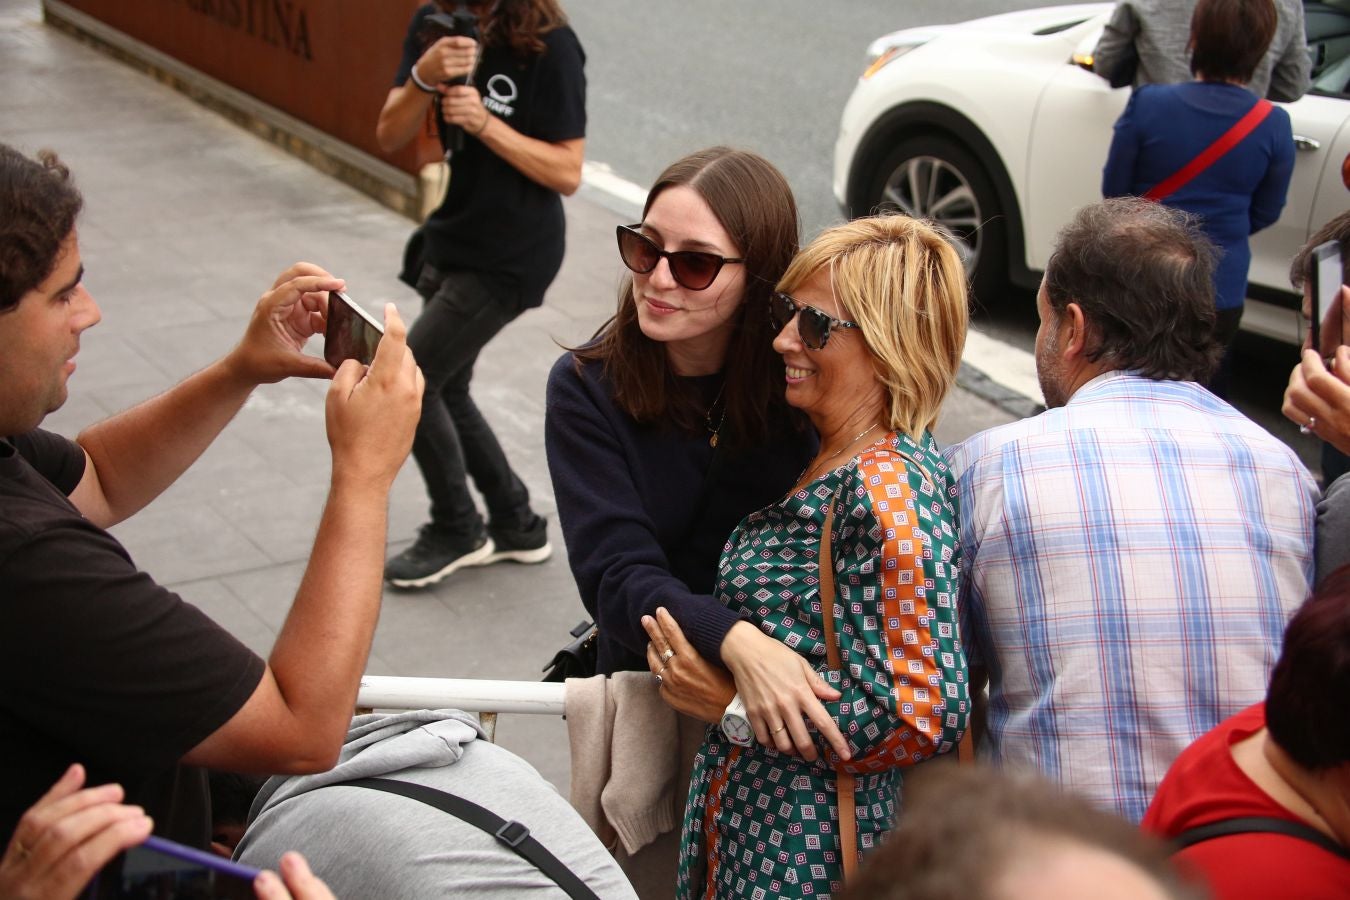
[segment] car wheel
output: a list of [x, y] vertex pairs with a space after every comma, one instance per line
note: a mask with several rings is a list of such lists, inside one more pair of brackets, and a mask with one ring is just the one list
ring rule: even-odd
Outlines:
[[982, 165], [964, 146], [942, 135], [922, 135], [903, 140], [877, 167], [868, 196], [880, 212], [896, 212], [937, 222], [955, 237], [974, 295], [989, 305], [1007, 287], [1006, 246], [1006, 227], [996, 192]]

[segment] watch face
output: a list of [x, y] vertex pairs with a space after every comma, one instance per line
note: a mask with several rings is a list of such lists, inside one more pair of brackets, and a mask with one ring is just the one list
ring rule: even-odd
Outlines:
[[721, 729], [729, 741], [739, 746], [748, 746], [753, 743], [754, 737], [752, 727], [747, 718], [733, 714], [727, 714], [722, 718]]

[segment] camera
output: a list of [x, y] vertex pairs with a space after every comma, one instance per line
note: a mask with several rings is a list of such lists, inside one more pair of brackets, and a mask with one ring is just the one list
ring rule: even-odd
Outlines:
[[[428, 15], [418, 33], [423, 45], [424, 50], [442, 38], [459, 36], [471, 38], [476, 41], [479, 39], [478, 18], [468, 7], [469, 3], [459, 2], [452, 13], [439, 12]], [[450, 126], [444, 130], [445, 150], [452, 152], [463, 149], [463, 129], [457, 126]], [[462, 77], [442, 82], [448, 85], [472, 84], [470, 77]]]

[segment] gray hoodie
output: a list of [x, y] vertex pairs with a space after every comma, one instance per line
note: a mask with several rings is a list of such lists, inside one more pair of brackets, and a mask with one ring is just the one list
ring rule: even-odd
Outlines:
[[529, 828], [532, 835], [602, 898], [636, 897], [617, 864], [571, 806], [524, 760], [486, 740], [473, 717], [458, 710], [421, 710], [389, 715], [359, 715], [353, 721], [336, 767], [318, 775], [270, 778], [253, 804], [249, 825], [235, 858], [249, 865], [274, 869], [282, 852], [298, 849], [339, 898], [373, 898], [566, 896], [547, 876], [482, 830], [420, 801], [339, 783], [373, 776], [421, 784], [460, 796]]

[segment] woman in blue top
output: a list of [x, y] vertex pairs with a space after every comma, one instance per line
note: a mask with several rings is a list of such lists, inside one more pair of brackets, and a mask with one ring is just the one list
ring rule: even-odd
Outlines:
[[[1277, 29], [1277, 13], [1272, 0], [1200, 0], [1193, 13], [1190, 33], [1192, 82], [1172, 85], [1148, 85], [1137, 88], [1117, 124], [1103, 175], [1103, 196], [1143, 195], [1184, 168], [1262, 102], [1245, 87], [1264, 55]], [[1227, 349], [1238, 332], [1245, 297], [1250, 256], [1248, 236], [1276, 222], [1283, 207], [1294, 164], [1294, 145], [1287, 111], [1274, 107], [1243, 140], [1161, 201], [1201, 217], [1205, 232], [1221, 251], [1215, 277], [1217, 322], [1216, 333]], [[1210, 387], [1223, 397], [1229, 360], [1227, 354]]]

